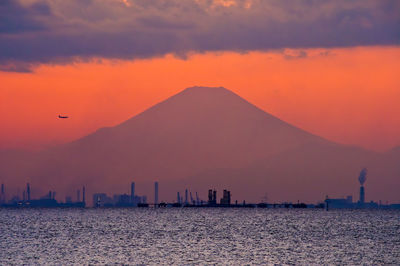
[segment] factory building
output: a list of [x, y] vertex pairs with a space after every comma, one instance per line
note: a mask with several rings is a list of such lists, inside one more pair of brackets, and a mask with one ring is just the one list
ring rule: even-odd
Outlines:
[[209, 189], [208, 194], [208, 204], [211, 205], [216, 205], [217, 203], [217, 199], [216, 201], [217, 195], [217, 191], [215, 190]]
[[226, 190], [223, 191], [223, 196], [220, 201], [220, 204], [223, 205], [230, 205], [231, 203], [231, 195], [230, 191]]

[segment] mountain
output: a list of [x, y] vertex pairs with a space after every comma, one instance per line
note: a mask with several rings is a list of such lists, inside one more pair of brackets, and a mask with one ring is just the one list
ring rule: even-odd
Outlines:
[[[393, 165], [388, 168], [383, 155], [355, 147], [334, 143], [293, 126], [261, 110], [227, 89], [221, 88], [194, 87], [187, 89], [152, 107], [140, 114], [115, 127], [103, 128], [92, 134], [70, 143], [33, 155], [21, 162], [16, 158], [8, 159], [7, 163], [0, 164], [0, 175], [17, 180], [24, 180], [28, 177], [32, 184], [44, 184], [63, 193], [63, 188], [70, 191], [85, 183], [89, 192], [127, 192], [131, 181], [137, 182], [138, 193], [144, 193], [152, 197], [152, 182], [156, 180], [160, 181], [160, 198], [167, 200], [174, 200], [177, 190], [183, 191], [187, 187], [193, 191], [198, 191], [204, 200], [208, 188], [231, 189], [234, 199], [258, 201], [267, 194], [271, 201], [291, 200], [315, 201], [324, 199], [325, 195], [340, 196], [351, 194], [355, 196], [358, 190], [358, 174], [361, 168], [372, 166], [366, 186], [367, 197], [382, 198], [393, 200], [400, 200], [398, 194], [400, 182]], [[389, 188], [386, 184], [393, 184]]]

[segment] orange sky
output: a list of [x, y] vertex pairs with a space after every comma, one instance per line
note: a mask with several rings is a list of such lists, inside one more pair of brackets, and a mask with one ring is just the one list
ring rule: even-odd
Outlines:
[[[203, 86], [224, 86], [268, 112], [288, 122], [313, 133], [341, 143], [353, 144], [376, 150], [385, 150], [400, 144], [400, 47], [359, 47], [357, 48], [289, 50], [270, 52], [253, 52], [242, 54], [229, 52], [219, 53], [194, 54], [185, 59], [176, 58], [171, 55], [161, 58], [130, 61], [114, 61], [98, 59], [94, 62], [83, 62], [70, 65], [43, 65], [35, 69], [34, 73], [20, 73], [0, 72], [0, 148], [37, 148], [73, 140], [90, 133], [101, 127], [115, 125], [125, 120], [187, 87], [196, 85]], [[58, 114], [69, 115], [71, 119], [63, 120], [57, 119]]]

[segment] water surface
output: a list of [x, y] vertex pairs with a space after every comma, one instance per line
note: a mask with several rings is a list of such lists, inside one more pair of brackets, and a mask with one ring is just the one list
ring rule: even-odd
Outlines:
[[279, 209], [228, 209], [218, 208], [192, 209], [188, 208], [176, 209], [139, 209], [28, 209], [22, 210], [0, 209], [0, 264], [103, 264], [107, 263], [130, 264], [322, 264], [400, 264], [400, 211], [380, 210], [340, 210], [336, 211]]

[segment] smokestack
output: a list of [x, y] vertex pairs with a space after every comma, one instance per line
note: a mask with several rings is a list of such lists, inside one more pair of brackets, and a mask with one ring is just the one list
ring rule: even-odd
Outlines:
[[365, 191], [363, 186], [360, 186], [360, 191], [359, 200], [360, 204], [364, 204], [365, 202]]
[[194, 199], [193, 199], [191, 191], [190, 192], [190, 198], [191, 204], [194, 204]]
[[360, 183], [360, 189], [359, 202], [361, 205], [365, 203], [365, 193], [364, 186], [363, 186], [366, 180], [367, 170], [366, 168], [363, 168], [361, 171], [359, 176], [358, 179]]
[[155, 182], [154, 185], [155, 192], [154, 193], [154, 204], [158, 204], [158, 182]]
[[31, 196], [30, 185], [31, 184], [27, 183], [27, 190], [26, 188], [27, 194], [27, 200], [30, 201], [31, 200]]
[[78, 202], [82, 201], [80, 199], [80, 191], [78, 188], [77, 193], [77, 202]]
[[85, 204], [83, 205], [87, 204], [85, 202], [85, 186], [83, 186], [82, 191], [82, 202]]
[[213, 192], [213, 203], [216, 204], [217, 200], [217, 192], [215, 189]]
[[134, 203], [135, 199], [135, 184], [133, 181], [131, 184], [131, 204], [134, 204], [135, 202]]
[[1, 189], [0, 202], [4, 203], [6, 202], [5, 191], [5, 187], [3, 182], [1, 185]]

